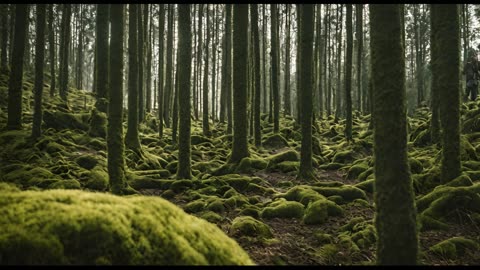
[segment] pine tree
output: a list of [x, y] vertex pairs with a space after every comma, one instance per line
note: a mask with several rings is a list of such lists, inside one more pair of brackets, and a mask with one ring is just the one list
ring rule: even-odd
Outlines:
[[192, 40], [190, 10], [190, 5], [180, 4], [178, 7], [178, 27], [179, 31], [178, 50], [179, 50], [178, 57], [178, 77], [179, 85], [178, 89], [180, 98], [179, 99], [179, 149], [178, 158], [177, 179], [191, 179], [191, 161], [190, 138], [191, 122], [190, 118], [191, 114], [190, 93], [191, 83], [190, 78], [191, 74]]
[[7, 21], [8, 17], [8, 5], [6, 4], [2, 4], [0, 8], [0, 12], [1, 18], [0, 17], [1, 37], [1, 43], [0, 70], [4, 71], [8, 70], [7, 54], [8, 48], [7, 49], [8, 35], [8, 25]]
[[348, 141], [352, 141], [352, 99], [351, 95], [352, 75], [352, 52], [353, 48], [352, 17], [352, 5], [347, 3], [346, 8], [347, 9], [346, 18], [347, 45], [346, 52], [346, 64], [345, 87], [346, 109], [346, 121], [345, 136]]
[[[252, 25], [253, 38], [254, 52], [254, 61], [253, 65], [254, 79], [254, 133], [255, 146], [260, 147], [262, 143], [261, 138], [261, 129], [260, 106], [260, 96], [261, 92], [260, 81], [260, 56], [259, 37], [259, 33], [258, 24], [254, 23]], [[250, 11], [252, 15], [252, 21], [257, 22], [258, 20], [258, 5], [254, 4], [255, 5], [250, 5]]]
[[164, 116], [163, 116], [165, 123], [166, 127], [170, 127], [170, 114], [171, 106], [170, 102], [172, 93], [172, 81], [173, 65], [172, 61], [173, 53], [173, 18], [174, 14], [173, 9], [173, 4], [169, 4], [168, 11], [168, 27], [167, 40], [167, 44], [166, 59], [167, 57], [166, 66], [166, 74], [164, 92], [164, 106], [163, 104]]
[[55, 41], [54, 20], [54, 4], [49, 4], [48, 26], [49, 51], [50, 63], [50, 73], [51, 77], [50, 90], [50, 97], [53, 97], [55, 95], [56, 83], [55, 67], [56, 63], [55, 56], [56, 55], [55, 50]]
[[69, 75], [69, 57], [71, 34], [71, 4], [64, 4], [62, 14], [62, 23], [60, 41], [61, 46], [60, 47], [61, 51], [60, 56], [60, 63], [59, 86], [59, 90], [60, 96], [65, 103], [67, 102], [68, 87]]
[[209, 52], [210, 32], [208, 28], [210, 24], [209, 19], [209, 6], [207, 3], [206, 8], [206, 23], [205, 28], [207, 29], [206, 34], [206, 38], [204, 46], [205, 56], [204, 72], [203, 87], [203, 96], [202, 94], [203, 101], [202, 106], [203, 104], [202, 113], [202, 128], [204, 136], [210, 136], [210, 133], [208, 117], [208, 82], [209, 60]]
[[278, 54], [277, 49], [278, 51], [277, 25], [278, 21], [277, 16], [277, 11], [276, 4], [271, 4], [271, 19], [272, 17], [271, 24], [271, 72], [272, 80], [271, 78], [272, 83], [273, 103], [273, 111], [274, 133], [279, 133], [279, 120], [280, 102], [279, 87], [278, 68], [277, 63], [278, 65]]
[[46, 14], [46, 4], [36, 4], [36, 31], [35, 54], [35, 73], [34, 96], [34, 109], [32, 131], [32, 138], [36, 139], [41, 136], [42, 110], [42, 95], [43, 89], [44, 67], [45, 36]]
[[26, 31], [28, 23], [28, 14], [29, 6], [26, 4], [15, 4], [15, 33], [13, 41], [13, 48], [11, 60], [11, 68], [8, 91], [8, 110], [7, 129], [12, 130], [18, 130], [22, 129], [22, 94], [23, 72], [23, 61], [26, 38]]
[[165, 5], [161, 4], [160, 3], [159, 20], [159, 43], [158, 78], [158, 106], [159, 128], [159, 138], [162, 139], [163, 135], [163, 100], [164, 90], [163, 86], [164, 80], [164, 35], [165, 13]]
[[232, 41], [233, 45], [233, 125], [233, 142], [231, 155], [228, 163], [236, 163], [241, 161], [244, 157], [248, 157], [249, 153], [247, 141], [247, 101], [247, 62], [248, 48], [246, 43], [248, 39], [248, 4], [233, 4], [233, 37]]
[[370, 5], [371, 60], [372, 72], [374, 133], [375, 185], [376, 192], [374, 196], [376, 208], [375, 224], [378, 237], [377, 244], [377, 263], [383, 265], [416, 264], [418, 256], [418, 242], [416, 222], [415, 204], [407, 153], [406, 97], [405, 84], [405, 65], [404, 50], [401, 39], [400, 15], [398, 5]]
[[96, 87], [95, 91], [96, 99], [95, 108], [101, 112], [107, 112], [107, 101], [108, 81], [109, 75], [108, 68], [109, 50], [108, 46], [109, 32], [109, 4], [97, 4], [96, 29], [96, 51], [97, 49], [96, 58], [97, 56], [96, 65]]

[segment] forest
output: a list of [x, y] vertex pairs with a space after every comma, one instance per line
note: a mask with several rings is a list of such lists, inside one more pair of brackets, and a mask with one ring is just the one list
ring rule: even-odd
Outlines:
[[480, 75], [480, 5], [468, 4], [114, 4], [0, 4], [0, 265], [480, 265], [480, 102], [477, 98]]

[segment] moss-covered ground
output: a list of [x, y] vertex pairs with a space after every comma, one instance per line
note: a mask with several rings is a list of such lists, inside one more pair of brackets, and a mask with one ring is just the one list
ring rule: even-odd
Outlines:
[[[192, 122], [192, 180], [175, 180], [178, 150], [171, 140], [171, 128], [164, 128], [164, 137], [159, 139], [155, 113], [147, 114], [145, 122], [139, 125], [142, 155], [126, 150], [127, 181], [139, 194], [122, 197], [84, 192], [108, 193], [107, 157], [104, 130], [90, 131], [91, 117], [102, 118], [103, 114], [92, 114], [94, 99], [89, 91], [70, 89], [68, 105], [64, 105], [58, 97], [50, 98], [45, 84], [43, 135], [37, 142], [30, 141], [33, 104], [32, 79], [27, 73], [24, 85], [24, 125], [21, 131], [0, 131], [0, 182], [1, 192], [0, 209], [6, 213], [0, 216], [0, 263], [16, 263], [15, 259], [30, 263], [46, 263], [37, 260], [29, 253], [53, 243], [49, 255], [53, 263], [88, 263], [107, 264], [130, 263], [169, 263], [156, 257], [163, 234], [155, 238], [143, 225], [148, 223], [152, 230], [161, 230], [161, 226], [169, 226], [172, 234], [183, 237], [176, 247], [184, 253], [185, 263], [250, 263], [249, 259], [236, 250], [236, 241], [256, 264], [357, 264], [366, 265], [375, 263], [374, 188], [372, 131], [367, 129], [371, 116], [353, 113], [353, 142], [348, 143], [344, 137], [344, 119], [336, 123], [332, 117], [317, 119], [313, 129], [313, 163], [316, 179], [309, 182], [297, 180], [301, 134], [291, 117], [281, 119], [279, 134], [272, 134], [273, 126], [266, 115], [262, 115], [262, 139], [264, 147], [256, 148], [249, 136], [250, 157], [236, 164], [227, 164], [233, 137], [226, 135], [226, 123], [211, 122], [212, 135], [208, 138], [202, 136], [201, 119]], [[409, 159], [416, 199], [420, 232], [420, 261], [424, 264], [480, 264], [480, 126], [477, 122], [480, 116], [480, 102], [470, 102], [462, 105], [462, 176], [441, 186], [439, 175], [441, 147], [431, 143], [428, 135], [429, 113], [427, 108], [417, 109], [409, 119]], [[226, 261], [208, 253], [213, 248], [225, 248], [217, 243], [200, 242], [203, 236], [185, 219], [216, 224], [219, 242], [225, 234], [233, 240], [229, 250], [239, 254], [240, 260]], [[114, 251], [105, 253], [100, 249], [91, 249], [74, 233], [82, 233], [93, 239], [105, 239], [105, 245]], [[149, 219], [161, 219], [164, 202], [178, 217], [172, 223]], [[6, 97], [0, 100], [0, 129], [6, 125]], [[0, 77], [0, 96], [7, 97], [7, 77], [4, 73]], [[106, 219], [103, 224], [112, 224], [111, 231], [94, 222], [95, 216]], [[2, 258], [5, 254], [17, 254], [16, 250], [24, 251], [25, 257]], [[69, 222], [76, 228], [56, 230], [55, 226]], [[35, 217], [37, 212], [41, 215], [58, 214], [58, 220]], [[102, 211], [116, 213], [110, 218], [102, 217]], [[63, 211], [73, 211], [71, 216], [62, 216]], [[16, 231], [6, 230], [18, 224]], [[166, 200], [183, 209], [185, 214]], [[130, 245], [137, 240], [144, 244]], [[193, 248], [182, 249], [182, 244]], [[133, 227], [121, 226], [139, 223]]]

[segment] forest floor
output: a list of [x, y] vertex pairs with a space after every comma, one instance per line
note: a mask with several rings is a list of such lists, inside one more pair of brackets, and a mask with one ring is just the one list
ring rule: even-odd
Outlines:
[[[308, 182], [297, 179], [301, 134], [292, 117], [281, 118], [281, 134], [273, 134], [273, 126], [263, 114], [262, 133], [263, 147], [257, 148], [250, 144], [250, 157], [235, 165], [226, 165], [233, 137], [225, 134], [226, 125], [210, 121], [212, 133], [209, 137], [202, 136], [201, 121], [192, 121], [192, 180], [175, 180], [178, 150], [172, 142], [170, 128], [165, 128], [162, 140], [158, 139], [158, 126], [153, 113], [147, 113], [145, 122], [140, 124], [141, 156], [126, 149], [127, 178], [129, 185], [145, 196], [159, 196], [182, 208], [188, 213], [213, 223], [238, 242], [258, 265], [326, 264], [332, 265], [369, 264], [375, 263], [376, 235], [374, 221], [374, 201], [373, 144], [372, 131], [367, 128], [371, 116], [354, 113], [353, 142], [346, 142], [343, 135], [344, 120], [335, 121], [332, 117], [318, 119], [314, 125], [313, 158], [316, 179]], [[12, 183], [23, 190], [66, 189], [78, 189], [100, 192], [108, 192], [108, 177], [106, 166], [106, 141], [101, 135], [105, 133], [105, 115], [92, 113], [94, 101], [92, 94], [82, 90], [70, 89], [68, 106], [63, 105], [58, 97], [49, 98], [47, 84], [44, 90], [44, 114], [43, 137], [35, 143], [30, 140], [33, 104], [32, 79], [28, 74], [24, 81], [23, 118], [25, 123], [21, 131], [0, 131], [0, 182]], [[440, 145], [430, 143], [428, 128], [430, 115], [427, 108], [420, 108], [408, 119], [409, 131], [408, 151], [418, 215], [421, 263], [429, 265], [480, 265], [480, 102], [470, 102], [462, 105], [462, 176], [448, 183], [439, 183]], [[7, 99], [0, 100], [0, 128], [6, 125]], [[89, 125], [93, 115], [104, 119], [101, 130], [90, 130]], [[0, 96], [7, 97], [7, 75], [0, 74]]]

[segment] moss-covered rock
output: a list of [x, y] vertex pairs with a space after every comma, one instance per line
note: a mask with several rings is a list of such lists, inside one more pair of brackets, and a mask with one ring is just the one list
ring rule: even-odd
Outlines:
[[96, 157], [91, 155], [82, 155], [75, 159], [75, 162], [81, 167], [85, 169], [90, 170], [94, 168], [98, 163], [98, 161]]
[[90, 172], [89, 171], [88, 179], [85, 185], [86, 188], [94, 190], [103, 191], [107, 190], [109, 186], [109, 180], [108, 173], [101, 169], [97, 167]]
[[374, 186], [375, 180], [373, 179], [369, 179], [371, 180], [367, 180], [354, 185], [356, 187], [364, 191], [369, 193], [373, 193], [374, 191]]
[[107, 114], [98, 110], [95, 107], [91, 112], [90, 118], [89, 121], [89, 129], [88, 134], [93, 137], [97, 137], [106, 138], [107, 120]]
[[365, 171], [369, 168], [368, 164], [362, 163], [358, 164], [357, 164], [350, 167], [347, 173], [346, 179], [356, 179], [361, 173]]
[[265, 169], [267, 167], [268, 163], [268, 162], [262, 159], [258, 158], [256, 158], [246, 157], [241, 160], [239, 164], [235, 169], [236, 174], [237, 173], [252, 173], [256, 171]]
[[436, 244], [428, 249], [437, 254], [449, 259], [454, 259], [464, 254], [466, 250], [470, 250], [474, 251], [479, 249], [479, 244], [472, 240], [462, 237], [455, 237], [448, 239]]
[[43, 114], [43, 119], [46, 128], [53, 128], [57, 130], [70, 129], [72, 130], [77, 129], [79, 130], [88, 131], [89, 127], [87, 123], [88, 118], [90, 117], [90, 113], [84, 113], [78, 114], [68, 113], [57, 111], [53, 111], [45, 110]]
[[262, 142], [262, 146], [266, 147], [267, 148], [280, 149], [278, 148], [288, 147], [288, 142], [282, 135], [278, 134], [273, 134], [273, 135], [266, 137], [264, 141]]
[[212, 211], [207, 211], [203, 213], [199, 216], [199, 217], [206, 220], [211, 223], [213, 223], [215, 224], [223, 220], [223, 217], [220, 215]]
[[351, 162], [354, 160], [353, 151], [347, 150], [343, 151], [337, 152], [333, 158], [332, 163], [339, 163], [343, 164]]
[[285, 161], [299, 161], [299, 153], [293, 150], [289, 150], [275, 155], [270, 156], [267, 160], [268, 160], [268, 164], [267, 168], [271, 168], [275, 166], [275, 165]]
[[335, 187], [317, 187], [313, 186], [312, 189], [326, 197], [336, 195], [340, 196], [346, 201], [352, 201], [356, 199], [367, 199], [366, 195], [364, 191], [356, 187], [348, 185], [343, 185], [345, 186]]
[[179, 208], [161, 198], [145, 197], [136, 197], [124, 198], [111, 195], [78, 191], [44, 191], [6, 192], [2, 192], [0, 203], [0, 223], [4, 229], [0, 231], [0, 264], [164, 264], [168, 265], [189, 264], [253, 264], [248, 256], [235, 241], [229, 238], [213, 224], [186, 214]]
[[190, 202], [184, 206], [184, 208], [185, 212], [190, 213], [195, 213], [203, 211], [205, 209], [206, 203], [203, 199], [198, 199], [200, 200], [197, 200]]
[[211, 140], [205, 137], [198, 135], [191, 135], [191, 145], [196, 145], [207, 142], [211, 143]]
[[305, 211], [305, 214], [303, 218], [303, 222], [306, 224], [322, 224], [326, 221], [328, 217], [327, 202], [326, 200], [318, 200], [309, 204]]
[[332, 162], [333, 163], [324, 164], [319, 166], [320, 169], [329, 170], [337, 170], [344, 166], [344, 165], [340, 163], [336, 163]]
[[273, 234], [270, 227], [264, 223], [250, 216], [240, 216], [235, 218], [232, 222], [231, 229], [232, 235], [241, 236], [246, 236], [257, 237], [266, 239], [273, 238]]
[[284, 199], [279, 199], [270, 204], [269, 206], [264, 208], [261, 213], [261, 217], [264, 218], [302, 218], [304, 214], [304, 208], [303, 204], [297, 202], [291, 201], [287, 201]]
[[298, 172], [300, 166], [300, 162], [296, 161], [283, 161], [273, 166], [272, 169], [276, 169], [284, 173], [294, 172]]
[[421, 173], [423, 170], [423, 166], [421, 162], [414, 158], [409, 158], [409, 164], [411, 173], [416, 174]]

